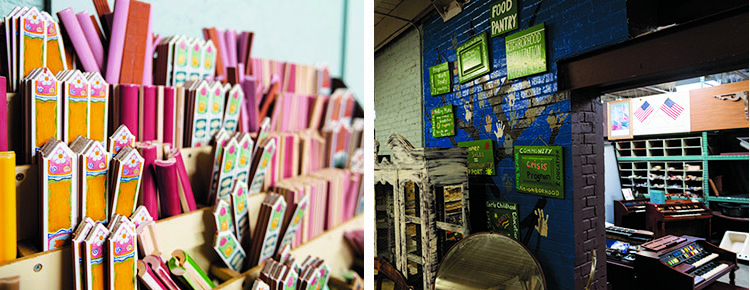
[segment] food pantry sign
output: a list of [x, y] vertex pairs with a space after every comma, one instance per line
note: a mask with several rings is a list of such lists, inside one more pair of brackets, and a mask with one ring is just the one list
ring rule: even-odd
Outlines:
[[491, 33], [491, 37], [495, 37], [518, 28], [517, 0], [501, 0], [493, 3], [490, 9], [491, 15], [490, 23]]
[[546, 71], [545, 29], [544, 22], [530, 28], [506, 37], [506, 54], [508, 74], [508, 79], [514, 79]]
[[562, 148], [561, 146], [514, 146], [516, 178], [516, 190], [519, 192], [563, 199], [564, 195]]

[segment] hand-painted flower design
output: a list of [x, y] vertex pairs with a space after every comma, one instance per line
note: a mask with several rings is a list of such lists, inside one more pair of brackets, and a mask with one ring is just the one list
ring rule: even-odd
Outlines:
[[224, 252], [225, 256], [229, 256], [231, 255], [233, 251], [233, 247], [231, 246], [229, 246], [225, 248]]

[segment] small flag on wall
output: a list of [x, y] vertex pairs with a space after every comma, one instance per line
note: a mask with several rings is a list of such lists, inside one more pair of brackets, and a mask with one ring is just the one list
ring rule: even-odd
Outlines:
[[679, 117], [679, 115], [683, 112], [684, 108], [670, 99], [671, 98], [667, 98], [664, 103], [660, 108], [663, 111], [670, 117], [675, 120]]
[[653, 108], [646, 100], [634, 113], [634, 114], [639, 121], [642, 122], [653, 112]]

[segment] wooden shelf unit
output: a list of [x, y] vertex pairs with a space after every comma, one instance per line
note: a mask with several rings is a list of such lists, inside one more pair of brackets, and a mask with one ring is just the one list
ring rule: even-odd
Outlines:
[[[174, 250], [179, 249], [187, 251], [204, 271], [208, 273], [211, 265], [221, 266], [223, 263], [213, 249], [215, 228], [211, 207], [199, 206], [199, 210], [163, 219], [156, 222], [157, 239], [162, 258], [166, 261]], [[0, 278], [5, 277], [19, 276], [22, 289], [73, 289], [72, 256], [70, 245], [61, 249], [36, 253], [0, 264]], [[323, 258], [329, 266], [333, 276], [340, 276], [346, 272], [354, 258], [343, 236], [346, 231], [364, 228], [363, 215], [361, 214], [291, 250], [296, 259], [301, 261], [309, 254]], [[21, 165], [16, 167], [18, 216], [18, 242], [27, 243], [40, 239], [38, 231], [39, 209], [37, 182], [37, 171], [35, 165]], [[196, 148], [183, 148], [182, 154], [196, 199], [199, 203], [204, 200], [210, 173], [210, 166], [199, 166], [199, 164], [210, 164], [211, 146]], [[259, 265], [219, 285], [216, 289], [246, 289], [244, 281], [253, 281], [260, 273], [263, 265]], [[261, 204], [266, 194], [262, 193], [249, 196], [249, 225], [252, 233], [256, 223]]]
[[[748, 155], [709, 155], [708, 132], [703, 132], [698, 136], [627, 140], [615, 142], [615, 148], [621, 184], [623, 188], [631, 188], [634, 193], [649, 194], [653, 190], [663, 190], [668, 193], [685, 192], [692, 192], [700, 196], [702, 201], [707, 204], [717, 201], [722, 202], [750, 203], [750, 198], [742, 197], [712, 196], [709, 186], [709, 161], [746, 161], [750, 159]], [[693, 170], [687, 166], [698, 166], [700, 170]]]

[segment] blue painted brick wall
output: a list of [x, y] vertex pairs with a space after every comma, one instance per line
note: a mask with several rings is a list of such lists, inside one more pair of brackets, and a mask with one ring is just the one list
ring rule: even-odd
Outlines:
[[[514, 33], [539, 23], [545, 22], [548, 72], [513, 80], [506, 80], [505, 35], [489, 39], [489, 50], [492, 67], [489, 74], [459, 86], [455, 64], [456, 58], [452, 38], [456, 39], [459, 45], [471, 38], [471, 23], [477, 33], [485, 31], [489, 34], [490, 1], [471, 1], [458, 16], [445, 22], [436, 13], [424, 22], [423, 62], [425, 94], [424, 138], [426, 147], [454, 147], [458, 142], [482, 139], [495, 139], [495, 159], [498, 173], [492, 177], [470, 177], [470, 190], [473, 200], [505, 200], [519, 203], [521, 219], [530, 214], [539, 196], [515, 192], [515, 173], [512, 155], [513, 146], [528, 145], [554, 145], [564, 147], [565, 199], [549, 199], [543, 213], [548, 217], [548, 237], [541, 237], [536, 231], [527, 246], [539, 261], [543, 269], [549, 289], [574, 289], [574, 235], [583, 233], [574, 233], [570, 111], [570, 101], [567, 94], [558, 92], [556, 61], [604, 46], [627, 40], [627, 20], [624, 0], [604, 1], [528, 1], [518, 0], [519, 29], [510, 33]], [[433, 138], [429, 113], [431, 109], [452, 103], [458, 131], [454, 137]], [[452, 93], [439, 96], [430, 96], [428, 68], [444, 61], [437, 52], [451, 62], [453, 87]], [[474, 230], [484, 230], [486, 221], [484, 206], [473, 203], [472, 225]], [[528, 23], [540, 4], [534, 24]]]

